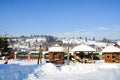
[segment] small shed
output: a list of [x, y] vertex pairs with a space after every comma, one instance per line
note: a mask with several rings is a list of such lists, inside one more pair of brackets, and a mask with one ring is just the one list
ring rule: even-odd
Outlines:
[[[93, 62], [93, 52], [97, 51], [93, 48], [89, 46], [86, 45], [79, 45], [77, 46], [72, 49], [73, 55], [74, 56], [75, 60], [78, 60], [82, 62], [86, 62], [85, 60], [86, 60], [87, 57], [87, 61], [89, 59], [89, 63], [90, 61]], [[87, 56], [85, 56], [87, 54]], [[88, 62], [88, 61], [87, 62]]]
[[104, 59], [106, 63], [119, 63], [119, 59], [120, 49], [116, 47], [112, 46], [108, 46], [106, 47], [103, 49], [102, 50], [103, 54], [104, 52]]
[[65, 52], [63, 48], [57, 45], [53, 47], [50, 47], [48, 51], [49, 53], [49, 61], [52, 62], [56, 63], [57, 64], [63, 64], [64, 62], [64, 52]]

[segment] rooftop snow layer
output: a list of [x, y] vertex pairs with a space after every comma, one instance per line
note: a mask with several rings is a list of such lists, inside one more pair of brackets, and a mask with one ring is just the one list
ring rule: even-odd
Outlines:
[[71, 50], [74, 51], [88, 52], [93, 52], [97, 51], [93, 48], [89, 46], [85, 45], [79, 45], [75, 47]]

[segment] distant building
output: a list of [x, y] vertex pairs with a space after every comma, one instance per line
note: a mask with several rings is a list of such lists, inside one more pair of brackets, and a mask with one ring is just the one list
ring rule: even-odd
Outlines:
[[117, 41], [115, 44], [116, 47], [120, 48], [120, 41]]

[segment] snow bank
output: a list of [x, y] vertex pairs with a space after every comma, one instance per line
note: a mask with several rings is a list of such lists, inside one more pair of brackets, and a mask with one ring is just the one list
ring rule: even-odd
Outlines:
[[[61, 72], [64, 73], [69, 73], [67, 74], [71, 73], [73, 74], [84, 73], [93, 72], [99, 69], [98, 68], [95, 64], [84, 64], [78, 63], [74, 63], [74, 64], [63, 66], [61, 68]], [[88, 68], [88, 66], [89, 66], [89, 67]]]
[[[29, 74], [27, 79], [24, 80], [48, 80], [46, 79], [51, 80], [52, 80], [52, 76], [53, 78], [57, 73], [58, 75], [59, 71], [55, 65], [51, 63], [48, 63], [41, 65], [41, 67], [39, 67], [36, 69], [35, 70], [33, 73]], [[48, 77], [47, 78], [47, 76], [48, 76]]]
[[107, 64], [103, 63], [105, 64], [98, 64], [97, 67], [98, 65], [100, 69], [119, 69], [120, 68], [120, 64], [109, 64], [105, 63]]
[[42, 65], [43, 66], [37, 68], [34, 72], [28, 75], [28, 78], [24, 79], [27, 80], [118, 80], [119, 78], [120, 64], [116, 65], [118, 64], [105, 64], [105, 63], [101, 65], [102, 64], [87, 64], [75, 63], [68, 65], [67, 65], [60, 67], [56, 67], [54, 64], [49, 63]]
[[[37, 80], [37, 79], [42, 80], [58, 80], [58, 77], [61, 78], [61, 74], [63, 78], [64, 76], [64, 80], [69, 74], [69, 76], [73, 74], [79, 74], [84, 73], [93, 72], [98, 70], [98, 67], [93, 64], [87, 64], [89, 65], [78, 63], [74, 64], [74, 63], [70, 65], [66, 65], [61, 67], [57, 67], [53, 64], [51, 63], [47, 63], [45, 64], [40, 67], [36, 69], [35, 69], [34, 73], [30, 74], [27, 79], [28, 80], [34, 80], [32, 79]], [[54, 79], [48, 79], [52, 77]]]
[[46, 74], [53, 74], [53, 75], [59, 72], [59, 71], [55, 65], [51, 63], [47, 63], [45, 64], [40, 67], [36, 69], [35, 68], [35, 73]]
[[3, 62], [1, 59], [0, 64], [0, 80], [119, 80], [120, 72], [120, 64], [109, 64], [105, 63], [102, 61], [96, 61], [95, 64], [91, 64], [75, 63], [71, 63], [70, 65], [66, 65], [59, 67], [55, 67], [57, 66], [51, 63], [44, 63], [41, 65], [36, 65], [37, 59], [36, 61], [32, 61], [28, 63], [26, 62], [28, 61], [14, 61], [12, 62], [11, 60], [11, 64], [9, 61], [9, 64], [3, 64]]

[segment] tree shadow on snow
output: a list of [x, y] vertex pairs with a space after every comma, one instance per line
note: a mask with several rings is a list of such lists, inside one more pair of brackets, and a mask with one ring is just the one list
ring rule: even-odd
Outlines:
[[27, 78], [29, 74], [30, 74], [35, 71], [33, 70], [35, 69], [39, 66], [37, 65], [26, 65], [12, 64], [6, 64], [8, 65], [4, 64], [0, 64], [0, 80], [22, 80]]

